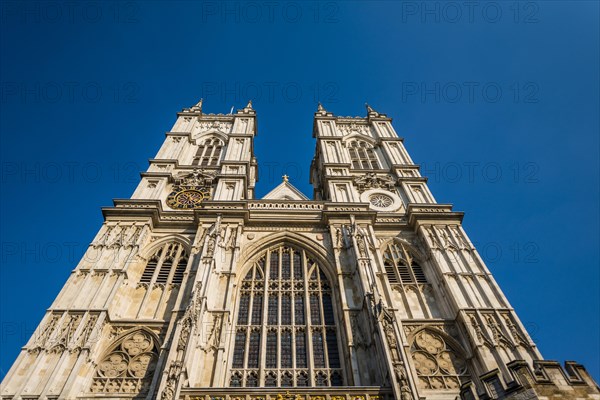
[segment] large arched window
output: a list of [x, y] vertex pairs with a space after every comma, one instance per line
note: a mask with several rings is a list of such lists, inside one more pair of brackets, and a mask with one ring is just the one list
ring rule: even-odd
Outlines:
[[220, 159], [221, 154], [223, 146], [223, 142], [217, 138], [208, 138], [202, 142], [199, 146], [195, 157], [192, 164], [202, 166], [217, 166]]
[[352, 168], [357, 169], [378, 169], [380, 168], [378, 160], [376, 155], [372, 147], [364, 141], [360, 140], [352, 140], [348, 145], [348, 147], [352, 163]]
[[410, 252], [405, 245], [394, 242], [389, 244], [384, 252], [384, 264], [387, 277], [390, 284], [428, 283], [421, 265], [412, 256]]
[[239, 294], [233, 356], [231, 362], [230, 386], [237, 387], [244, 386], [249, 387], [264, 386], [268, 387], [341, 386], [343, 382], [337, 338], [337, 332], [332, 301], [332, 288], [321, 267], [302, 250], [287, 246], [281, 245], [268, 251], [255, 263], [242, 280]]

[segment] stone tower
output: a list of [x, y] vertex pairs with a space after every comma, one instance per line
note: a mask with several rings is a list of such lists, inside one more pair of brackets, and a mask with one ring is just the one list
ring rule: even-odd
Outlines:
[[252, 145], [257, 131], [256, 114], [251, 103], [234, 114], [204, 114], [201, 102], [181, 112], [131, 198], [117, 200], [103, 211], [105, 222], [2, 383], [0, 395], [3, 399], [135, 399], [270, 400], [380, 400], [524, 398], [600, 399], [599, 388], [582, 366], [570, 361], [563, 367], [542, 357], [461, 226], [462, 215], [449, 204], [437, 204], [387, 116], [367, 107], [367, 117], [338, 117], [319, 106], [312, 125], [317, 146], [310, 170], [315, 199], [310, 200], [283, 177], [283, 182], [260, 200], [253, 197], [258, 174]]

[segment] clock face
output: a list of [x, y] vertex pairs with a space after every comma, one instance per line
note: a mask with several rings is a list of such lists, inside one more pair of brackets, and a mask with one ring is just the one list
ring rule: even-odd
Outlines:
[[180, 209], [191, 209], [199, 207], [204, 199], [209, 198], [210, 194], [209, 189], [203, 188], [197, 188], [195, 189], [190, 189], [175, 191], [171, 193], [167, 199], [167, 203], [171, 208]]

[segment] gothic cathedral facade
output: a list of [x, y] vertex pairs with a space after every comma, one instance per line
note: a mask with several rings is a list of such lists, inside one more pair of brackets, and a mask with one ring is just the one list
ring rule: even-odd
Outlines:
[[286, 179], [260, 200], [254, 196], [259, 167], [252, 148], [257, 131], [256, 113], [251, 104], [229, 115], [202, 113], [202, 102], [179, 113], [175, 124], [130, 199], [119, 199], [102, 211], [106, 221], [1, 384], [1, 400], [66, 399], [341, 400], [550, 399], [600, 399], [599, 388], [583, 367], [571, 361], [562, 366], [543, 358], [461, 226], [462, 215], [447, 204], [438, 204], [387, 117], [367, 106], [367, 117], [339, 117], [319, 106], [312, 129], [317, 144], [309, 176], [315, 192], [311, 201]]

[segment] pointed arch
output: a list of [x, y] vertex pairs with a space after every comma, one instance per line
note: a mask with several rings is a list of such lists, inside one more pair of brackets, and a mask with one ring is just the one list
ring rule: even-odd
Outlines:
[[396, 237], [385, 239], [387, 240], [382, 240], [380, 245], [379, 250], [383, 253], [389, 244], [394, 243], [401, 244], [407, 247], [414, 257], [416, 257], [420, 262], [424, 263], [427, 258], [425, 254], [413, 243], [410, 242], [404, 238], [396, 236]]
[[158, 362], [160, 342], [156, 334], [145, 327], [137, 327], [124, 332], [108, 346], [98, 361], [90, 389], [91, 393], [132, 394], [139, 394], [148, 392], [154, 371]]
[[228, 385], [235, 387], [272, 386], [282, 387], [319, 386], [338, 386], [343, 384], [343, 371], [339, 342], [340, 334], [338, 321], [341, 310], [335, 310], [334, 296], [339, 295], [332, 285], [335, 281], [324, 265], [328, 264], [327, 255], [318, 250], [310, 240], [300, 235], [287, 232], [267, 236], [246, 253], [250, 255], [240, 267], [233, 317], [235, 327], [230, 344]]
[[258, 240], [254, 243], [251, 243], [244, 248], [240, 257], [240, 265], [237, 267], [241, 269], [237, 276], [243, 276], [246, 270], [250, 268], [252, 263], [257, 261], [263, 252], [270, 247], [277, 246], [281, 244], [286, 244], [304, 249], [308, 253], [314, 257], [324, 268], [328, 278], [331, 282], [335, 284], [336, 273], [335, 272], [334, 263], [329, 252], [319, 243], [305, 236], [295, 232], [285, 231], [271, 234]]
[[408, 337], [412, 363], [418, 377], [418, 384], [422, 389], [431, 390], [453, 390], [458, 392], [462, 384], [469, 379], [469, 367], [468, 363], [469, 355], [463, 347], [453, 338], [444, 332], [433, 327], [425, 326], [414, 331]]
[[222, 135], [218, 135], [214, 132], [209, 135], [204, 135], [197, 139], [196, 143], [198, 147], [195, 155], [192, 161], [192, 166], [209, 167], [217, 166], [220, 161], [223, 154], [223, 150], [227, 142], [227, 138], [222, 138]]
[[348, 142], [352, 141], [353, 140], [361, 140], [367, 142], [374, 148], [377, 144], [376, 138], [355, 132], [353, 132], [349, 134], [342, 137], [342, 143], [346, 146]]
[[165, 245], [165, 244], [173, 242], [180, 244], [183, 246], [187, 254], [191, 254], [192, 241], [187, 236], [180, 234], [171, 234], [166, 236], [158, 238], [154, 241], [145, 246], [140, 250], [139, 255], [145, 260], [147, 260], [155, 254], [157, 250]]
[[215, 128], [212, 128], [208, 130], [198, 134], [194, 136], [194, 140], [196, 144], [198, 144], [202, 142], [206, 139], [208, 138], [215, 137], [219, 139], [225, 143], [227, 143], [229, 138], [228, 137], [226, 133], [219, 130]]
[[411, 284], [428, 283], [424, 270], [425, 257], [422, 254], [415, 246], [403, 239], [396, 237], [383, 242], [380, 248], [380, 252], [383, 256], [383, 264], [387, 278], [390, 284]]
[[350, 157], [352, 168], [357, 169], [381, 169], [381, 162], [375, 150], [375, 141], [366, 139], [367, 137], [362, 136], [359, 138], [350, 139], [344, 143]]
[[182, 285], [184, 274], [187, 268], [190, 255], [189, 244], [183, 242], [181, 237], [172, 236], [160, 241], [152, 246], [153, 251], [148, 253], [149, 255], [145, 257], [146, 263], [139, 280], [139, 284], [148, 287], [155, 284], [177, 286]]

